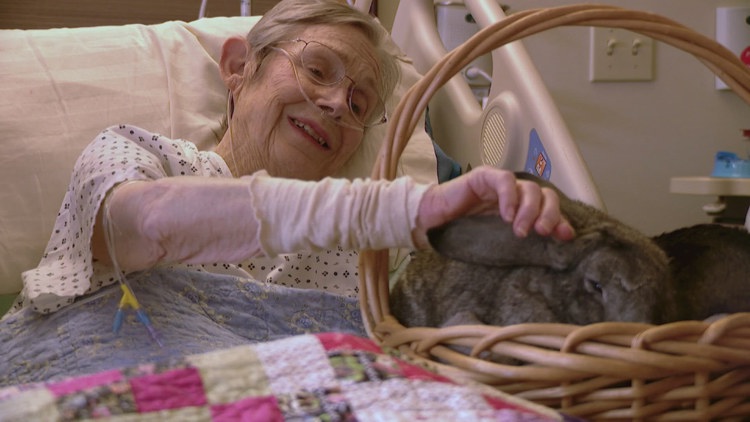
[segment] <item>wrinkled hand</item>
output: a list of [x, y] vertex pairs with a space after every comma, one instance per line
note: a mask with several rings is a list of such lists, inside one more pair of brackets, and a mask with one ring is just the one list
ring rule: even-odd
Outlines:
[[520, 237], [525, 237], [533, 228], [539, 235], [550, 236], [562, 240], [570, 240], [575, 234], [573, 228], [561, 213], [557, 193], [532, 181], [518, 180], [512, 172], [483, 166], [448, 182], [434, 186], [426, 192], [420, 204], [416, 227], [413, 233], [414, 241], [417, 247], [424, 248], [429, 245], [426, 235], [428, 229], [439, 226], [462, 216], [482, 214], [497, 214], [512, 226], [515, 234]]

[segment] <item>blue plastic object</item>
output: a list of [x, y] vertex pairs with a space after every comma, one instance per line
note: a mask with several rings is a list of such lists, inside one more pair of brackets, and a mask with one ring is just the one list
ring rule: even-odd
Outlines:
[[742, 159], [734, 153], [725, 151], [719, 151], [716, 155], [713, 171], [711, 175], [714, 177], [735, 178], [750, 178], [750, 160]]
[[161, 347], [164, 347], [160, 339], [152, 325], [150, 320], [145, 312], [141, 307], [130, 287], [125, 282], [121, 282], [120, 285], [123, 292], [123, 295], [120, 301], [119, 306], [114, 318], [113, 327], [113, 332], [118, 333], [122, 326], [125, 315], [125, 309], [132, 308], [135, 312], [137, 319], [143, 324], [154, 341]]

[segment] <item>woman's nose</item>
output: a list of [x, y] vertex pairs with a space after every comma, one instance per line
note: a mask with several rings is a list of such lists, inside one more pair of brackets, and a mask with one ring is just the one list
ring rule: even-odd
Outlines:
[[332, 86], [319, 86], [317, 92], [316, 98], [313, 99], [314, 103], [332, 117], [337, 118], [344, 118], [349, 112], [349, 91], [344, 84], [339, 84]]

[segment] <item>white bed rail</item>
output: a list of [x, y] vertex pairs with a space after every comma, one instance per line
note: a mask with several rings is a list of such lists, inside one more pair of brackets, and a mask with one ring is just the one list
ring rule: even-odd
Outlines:
[[[459, 162], [463, 168], [485, 164], [519, 171], [524, 170], [541, 176], [556, 184], [569, 196], [603, 209], [604, 205], [582, 157], [553, 101], [522, 44], [517, 41], [492, 51], [492, 85], [484, 109], [480, 104], [462, 75], [456, 75], [430, 100], [430, 119], [436, 141], [445, 152]], [[392, 37], [402, 50], [414, 60], [415, 67], [424, 74], [447, 53], [437, 29], [434, 0], [401, 0], [393, 24]], [[464, 0], [464, 5], [480, 27], [486, 27], [504, 18], [505, 14], [496, 0]]]

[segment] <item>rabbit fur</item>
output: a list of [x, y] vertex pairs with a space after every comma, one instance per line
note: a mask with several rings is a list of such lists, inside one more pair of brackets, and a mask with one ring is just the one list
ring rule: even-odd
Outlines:
[[679, 229], [654, 237], [654, 242], [662, 248], [670, 258], [671, 275], [675, 281], [676, 289], [674, 298], [676, 306], [674, 320], [702, 320], [724, 314], [750, 311], [750, 234], [745, 229], [714, 224], [701, 224]]
[[[525, 238], [515, 236], [510, 225], [495, 216], [474, 216], [461, 218], [427, 233], [434, 250], [418, 251], [392, 289], [390, 298], [391, 312], [403, 325], [436, 327], [481, 323], [500, 326], [531, 322], [556, 322], [583, 325], [604, 321], [627, 321], [659, 324], [682, 319], [702, 319], [717, 313], [750, 310], [750, 283], [745, 275], [750, 274], [750, 235], [743, 231], [710, 225], [675, 231], [652, 239], [598, 209], [567, 197], [550, 183], [526, 173], [518, 173], [519, 178], [530, 179], [556, 190], [560, 198], [561, 209], [576, 231], [576, 237], [567, 242], [531, 233]], [[709, 280], [723, 280], [731, 278], [720, 290]], [[744, 295], [735, 298], [729, 290], [741, 289], [744, 283]], [[729, 258], [738, 269], [725, 268]], [[722, 244], [724, 249], [713, 251], [716, 244]]]

